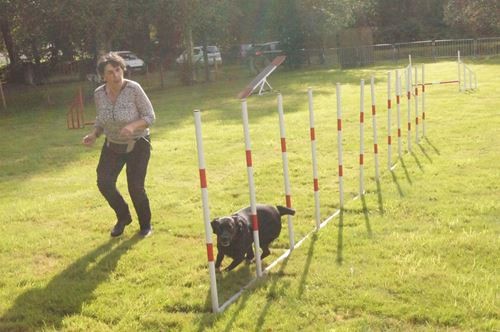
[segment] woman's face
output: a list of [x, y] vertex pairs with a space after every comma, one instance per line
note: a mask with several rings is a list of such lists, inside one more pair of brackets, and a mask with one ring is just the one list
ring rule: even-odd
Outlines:
[[114, 66], [110, 63], [108, 63], [104, 68], [104, 77], [103, 77], [106, 83], [113, 84], [120, 84], [123, 80], [124, 73], [121, 67], [119, 66]]

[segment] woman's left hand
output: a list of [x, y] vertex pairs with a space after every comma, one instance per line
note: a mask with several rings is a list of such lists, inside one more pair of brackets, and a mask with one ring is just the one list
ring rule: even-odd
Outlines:
[[127, 139], [132, 137], [134, 133], [135, 129], [133, 125], [132, 124], [128, 124], [128, 125], [122, 128], [120, 132], [120, 136]]

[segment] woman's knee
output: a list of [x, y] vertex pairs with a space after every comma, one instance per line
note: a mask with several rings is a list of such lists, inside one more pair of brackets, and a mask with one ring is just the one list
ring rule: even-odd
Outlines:
[[98, 177], [97, 181], [97, 185], [98, 187], [101, 192], [107, 192], [115, 189], [116, 187], [116, 181], [115, 181], [112, 179], [107, 178], [103, 177], [103, 178]]
[[128, 186], [129, 193], [132, 199], [136, 200], [140, 200], [146, 197], [146, 194], [144, 185], [140, 183], [129, 183]]

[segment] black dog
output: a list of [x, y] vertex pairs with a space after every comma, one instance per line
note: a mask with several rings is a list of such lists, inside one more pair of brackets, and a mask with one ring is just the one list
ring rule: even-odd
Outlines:
[[[251, 208], [247, 207], [228, 217], [215, 218], [211, 223], [213, 231], [217, 236], [217, 244], [218, 252], [215, 264], [216, 269], [220, 268], [223, 258], [226, 255], [234, 259], [226, 269], [228, 271], [233, 269], [242, 262], [245, 258], [250, 261], [254, 258], [252, 225], [251, 216]], [[262, 251], [261, 260], [270, 254], [269, 246], [271, 242], [279, 236], [281, 229], [281, 216], [286, 215], [295, 215], [295, 210], [282, 206], [258, 205], [256, 206], [259, 225], [259, 240]]]

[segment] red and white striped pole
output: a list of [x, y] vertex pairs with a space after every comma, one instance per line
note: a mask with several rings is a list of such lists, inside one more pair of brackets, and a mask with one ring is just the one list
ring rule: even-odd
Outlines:
[[[283, 168], [284, 184], [285, 190], [286, 206], [291, 209], [292, 208], [291, 197], [291, 192], [289, 176], [288, 158], [287, 154], [286, 137], [285, 127], [284, 123], [283, 104], [283, 99], [281, 94], [279, 92], [278, 97], [278, 108], [280, 131], [281, 145]], [[288, 230], [289, 238], [290, 250], [293, 250], [295, 245], [292, 219], [292, 215], [288, 215]]]
[[344, 203], [343, 180], [343, 167], [342, 144], [342, 121], [341, 98], [341, 87], [340, 83], [336, 83], [337, 107], [337, 134], [338, 141], [337, 139], [338, 145], [338, 164], [339, 186], [339, 201], [340, 209], [344, 209]]
[[426, 125], [425, 100], [425, 66], [426, 65], [422, 64], [422, 93], [421, 97], [422, 101], [422, 107], [421, 105], [422, 111], [422, 137], [425, 137], [426, 135]]
[[397, 116], [397, 125], [398, 147], [398, 154], [399, 158], [402, 158], [402, 147], [401, 126], [401, 119], [400, 108], [401, 86], [401, 78], [399, 70], [395, 70], [396, 82], [396, 94]]
[[247, 168], [247, 172], [249, 191], [250, 199], [251, 215], [251, 219], [253, 232], [254, 246], [256, 266], [256, 271], [257, 277], [262, 277], [262, 270], [260, 249], [259, 230], [259, 225], [257, 213], [256, 208], [256, 200], [254, 180], [250, 137], [249, 130], [248, 118], [247, 103], [244, 98], [242, 101], [242, 114], [243, 124], [245, 143], [245, 147]]
[[392, 107], [391, 92], [391, 73], [390, 70], [387, 74], [387, 130], [388, 158], [388, 170], [390, 171], [392, 167], [392, 146], [391, 125], [391, 112]]
[[412, 73], [411, 66], [407, 67], [406, 83], [407, 97], [407, 131], [408, 135], [407, 136], [408, 152], [411, 152], [411, 139], [412, 141], [411, 134], [411, 97], [412, 91], [411, 93], [412, 83]]
[[212, 311], [216, 314], [219, 310], [215, 269], [214, 258], [212, 236], [212, 230], [210, 224], [210, 214], [208, 197], [208, 193], [206, 173], [201, 126], [201, 114], [199, 110], [195, 110], [194, 114], [196, 133], [196, 138], [198, 155], [199, 173], [203, 211], [203, 215], [205, 230], [206, 247], [207, 251], [209, 273], [210, 277], [210, 284], [212, 307]]
[[372, 114], [372, 120], [373, 134], [374, 150], [375, 172], [375, 177], [378, 182], [379, 179], [379, 171], [378, 150], [377, 136], [376, 115], [375, 94], [374, 82], [374, 78], [372, 75], [371, 80], [371, 92]]
[[419, 144], [419, 113], [418, 94], [418, 67], [415, 67], [415, 84], [414, 82], [415, 90], [415, 132], [416, 144]]
[[308, 88], [309, 113], [310, 129], [311, 150], [313, 171], [314, 200], [315, 202], [315, 214], [316, 230], [319, 230], [321, 222], [320, 217], [320, 208], [319, 189], [318, 170], [316, 154], [316, 146], [315, 129], [314, 116], [313, 97], [312, 88]]
[[359, 182], [359, 193], [360, 197], [365, 194], [364, 183], [364, 80], [361, 80], [360, 83], [360, 136], [360, 144], [359, 167], [359, 173], [360, 177]]

